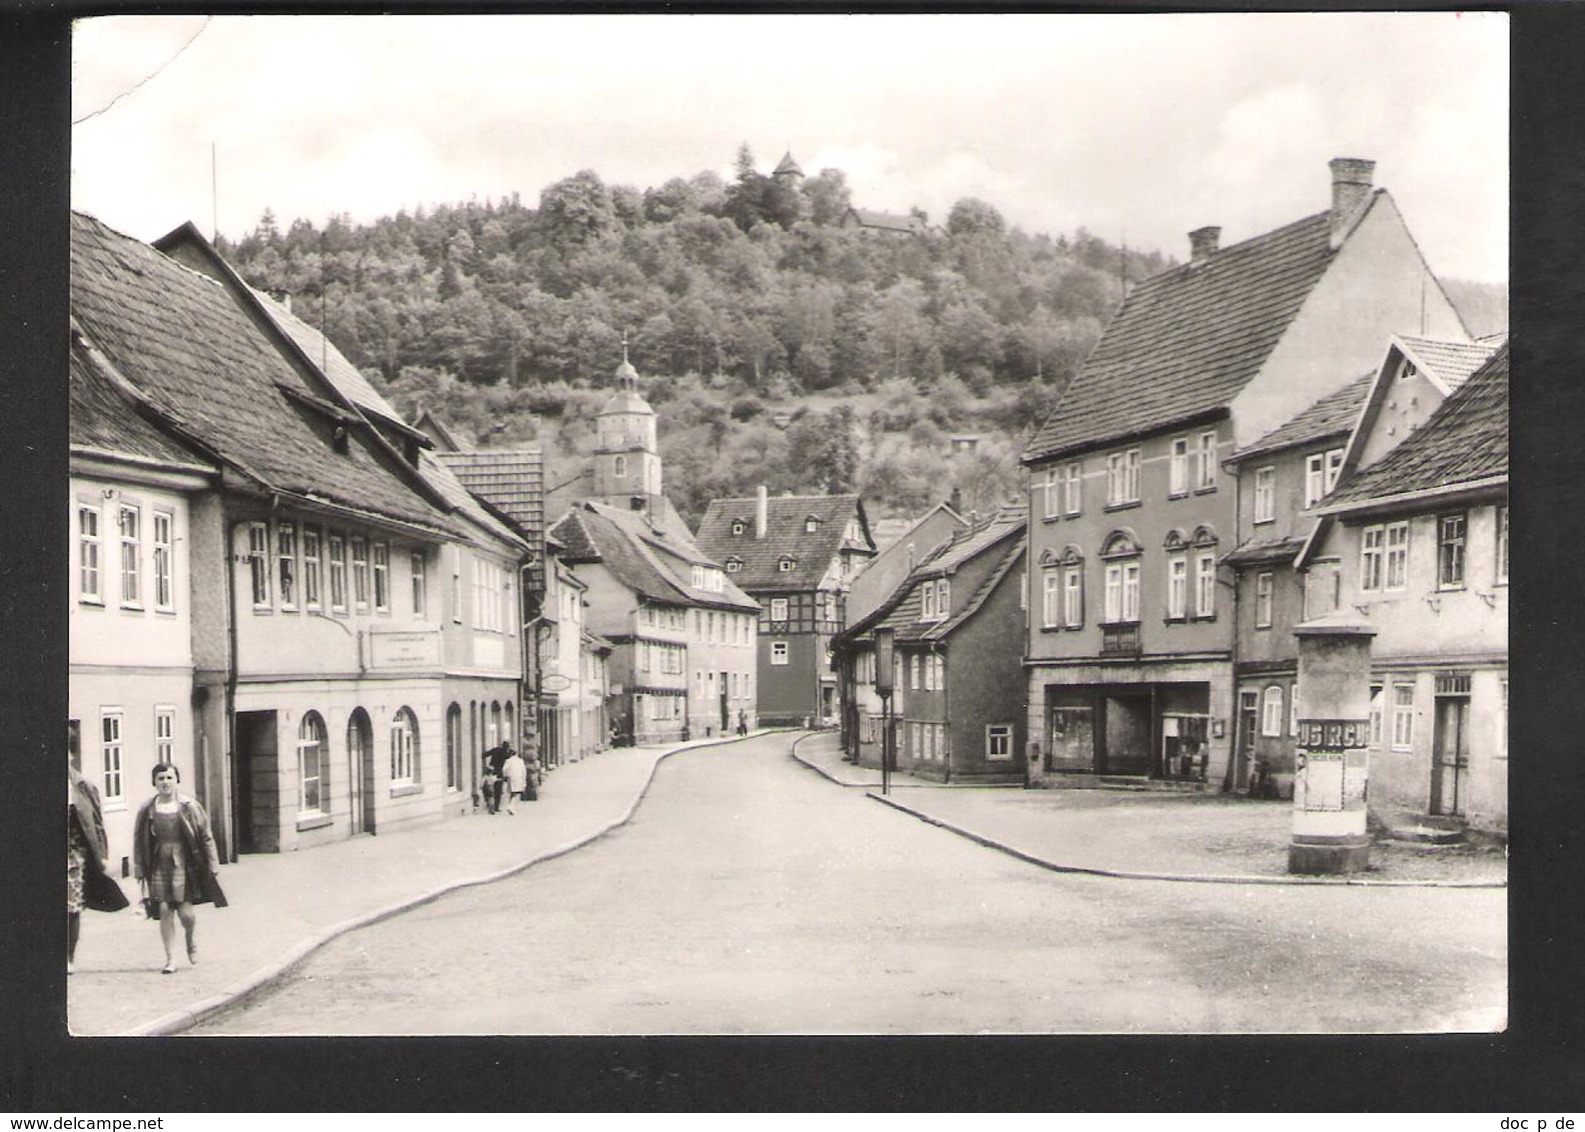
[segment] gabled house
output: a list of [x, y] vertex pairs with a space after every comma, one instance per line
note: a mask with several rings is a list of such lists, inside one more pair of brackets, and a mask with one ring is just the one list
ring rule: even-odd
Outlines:
[[[208, 603], [194, 601], [192, 546], [194, 500], [211, 507], [221, 471], [216, 462], [162, 423], [81, 336], [73, 335], [68, 368], [70, 513], [73, 551], [69, 617], [68, 746], [72, 762], [101, 792], [111, 871], [129, 876], [134, 813], [149, 790], [151, 770], [160, 761], [182, 769], [184, 789], [208, 802], [224, 796], [213, 781], [201, 778], [191, 704], [194, 690], [193, 624]], [[221, 567], [213, 560], [200, 565], [213, 576]]]
[[835, 721], [837, 710], [836, 679], [830, 665], [829, 642], [847, 623], [846, 597], [852, 581], [876, 551], [863, 505], [858, 495], [769, 497], [763, 485], [755, 498], [715, 499], [701, 519], [695, 541], [706, 555], [723, 565], [727, 578], [760, 604], [758, 663], [758, 718], [764, 725], [800, 725]]
[[[141, 400], [143, 410], [195, 445], [219, 468], [218, 490], [193, 497], [187, 534], [194, 602], [192, 623], [193, 689], [189, 698], [195, 792], [211, 811], [224, 852], [277, 851], [442, 816], [452, 790], [442, 755], [441, 619], [450, 612], [438, 574], [442, 547], [472, 537], [444, 496], [267, 315], [233, 276], [191, 268], [82, 214], [72, 215], [72, 312], [74, 340]], [[191, 232], [173, 250], [210, 269], [218, 258]]]
[[[1222, 560], [1234, 579], [1236, 717], [1231, 785], [1257, 793], [1291, 796], [1294, 767], [1297, 649], [1293, 627], [1338, 607], [1338, 562], [1315, 557], [1301, 574], [1294, 563], [1317, 527], [1312, 508], [1334, 488], [1345, 467], [1371, 461], [1412, 433], [1496, 349], [1495, 343], [1441, 342], [1412, 336], [1394, 336], [1378, 369], [1321, 398], [1279, 428], [1234, 453], [1224, 464], [1238, 482], [1237, 547]], [[1350, 464], [1350, 440], [1358, 435], [1357, 451]], [[1377, 428], [1361, 429], [1364, 419], [1378, 422]]]
[[1373, 367], [1382, 342], [1397, 331], [1467, 341], [1459, 316], [1430, 272], [1389, 194], [1372, 186], [1373, 162], [1338, 158], [1332, 162], [1331, 208], [1224, 249], [1215, 226], [1191, 232], [1191, 262], [1146, 279], [1132, 290], [1022, 458], [1030, 472], [1029, 551], [1032, 596], [1027, 641], [1031, 784], [1060, 785], [1074, 774], [1145, 776], [1231, 787], [1234, 700], [1231, 572], [1219, 560], [1235, 547], [1238, 485], [1221, 468], [1225, 459]]
[[[1378, 631], [1372, 642], [1369, 805], [1374, 816], [1387, 825], [1437, 820], [1502, 832], [1507, 824], [1508, 574], [1509, 570], [1508, 449], [1509, 359], [1505, 343], [1414, 430], [1372, 464], [1346, 469], [1335, 490], [1314, 509], [1322, 521], [1297, 563], [1304, 570], [1331, 559], [1337, 564], [1340, 607], [1363, 616]], [[1349, 449], [1368, 453], [1395, 424], [1392, 391], [1373, 402]], [[1391, 368], [1382, 376], [1389, 389], [1410, 378]]]
[[916, 210], [907, 214], [898, 214], [854, 208], [850, 206], [843, 215], [841, 222], [843, 228], [875, 232], [895, 236], [922, 236], [929, 233], [930, 228], [927, 217]]
[[639, 744], [727, 733], [739, 725], [756, 726], [754, 662], [758, 604], [727, 580], [724, 570], [690, 542], [651, 526], [645, 513], [587, 501], [567, 513], [550, 532], [565, 547], [561, 557], [587, 591], [587, 628], [613, 645], [609, 665], [611, 722], [622, 743]]
[[881, 628], [894, 631], [895, 655], [892, 708], [897, 770], [950, 783], [1024, 783], [1025, 715], [1022, 657], [1016, 643], [1024, 622], [1024, 573], [1026, 516], [1021, 506], [1006, 508], [979, 526], [961, 528], [959, 535], [922, 561], [882, 606], [838, 636], [833, 647], [845, 699], [853, 705], [842, 717], [855, 733], [844, 737], [844, 745], [861, 765], [879, 766], [884, 736], [883, 704], [876, 690], [874, 632]]
[[851, 581], [847, 600], [848, 622], [852, 624], [867, 616], [893, 594], [898, 586], [926, 556], [951, 537], [966, 522], [953, 503], [941, 502], [914, 520], [893, 519], [881, 520], [871, 526], [878, 550]]

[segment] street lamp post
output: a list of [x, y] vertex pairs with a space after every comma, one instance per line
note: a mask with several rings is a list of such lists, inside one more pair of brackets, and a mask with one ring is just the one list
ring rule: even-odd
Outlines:
[[881, 763], [883, 795], [888, 795], [893, 758], [893, 732], [891, 712], [892, 697], [894, 692], [894, 629], [882, 626], [874, 631], [875, 660], [876, 664], [875, 679], [876, 690], [882, 701], [883, 721]]

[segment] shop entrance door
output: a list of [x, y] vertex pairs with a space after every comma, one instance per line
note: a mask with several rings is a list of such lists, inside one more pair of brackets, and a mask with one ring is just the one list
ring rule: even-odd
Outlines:
[[[375, 833], [375, 802], [372, 729], [368, 715], [363, 708], [354, 709], [349, 721], [347, 737], [349, 797], [349, 809], [352, 833]], [[460, 731], [460, 712], [457, 725]]]
[[1250, 776], [1255, 760], [1255, 748], [1259, 717], [1258, 703], [1259, 691], [1248, 688], [1239, 692], [1239, 715], [1234, 789], [1241, 790], [1250, 785]]

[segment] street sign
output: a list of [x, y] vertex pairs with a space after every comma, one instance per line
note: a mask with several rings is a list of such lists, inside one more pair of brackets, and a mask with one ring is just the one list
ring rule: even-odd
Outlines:
[[541, 690], [545, 692], [556, 693], [568, 690], [572, 687], [572, 679], [562, 674], [553, 673], [543, 675], [540, 682]]

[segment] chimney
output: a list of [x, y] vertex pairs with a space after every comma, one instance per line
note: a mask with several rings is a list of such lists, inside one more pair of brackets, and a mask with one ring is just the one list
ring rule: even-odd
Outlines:
[[755, 538], [760, 539], [765, 538], [768, 521], [768, 491], [766, 485], [760, 484], [757, 489], [756, 511], [755, 518]]
[[1339, 157], [1329, 161], [1332, 180], [1332, 204], [1330, 216], [1330, 241], [1333, 249], [1340, 245], [1349, 225], [1371, 193], [1375, 162], [1371, 160]]
[[960, 488], [954, 485], [949, 500], [949, 505], [953, 511], [961, 514], [962, 510], [962, 496]]
[[1189, 232], [1189, 237], [1191, 244], [1191, 265], [1201, 265], [1219, 250], [1220, 226], [1205, 226]]

